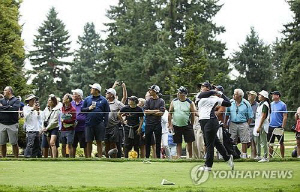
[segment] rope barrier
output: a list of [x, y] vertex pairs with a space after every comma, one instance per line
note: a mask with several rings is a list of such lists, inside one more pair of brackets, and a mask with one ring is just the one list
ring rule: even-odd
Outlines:
[[[298, 111], [272, 111], [273, 114], [273, 112], [278, 113], [295, 113]], [[118, 112], [79, 112], [81, 113], [85, 113], [89, 114], [94, 113], [120, 113]], [[0, 111], [0, 113], [17, 113], [22, 112], [24, 111]], [[129, 113], [133, 114], [138, 113], [146, 113], [144, 112], [120, 112], [123, 113]], [[194, 112], [189, 112], [192, 113], [198, 113], [198, 111]], [[67, 112], [70, 113], [78, 113], [76, 112]], [[219, 113], [223, 114], [221, 113], [227, 113], [225, 112], [219, 112]], [[232, 112], [230, 113], [237, 113], [234, 111]], [[41, 111], [39, 112], [45, 112], [43, 111], [39, 110]], [[173, 112], [168, 112], [171, 113], [175, 113]], [[247, 113], [242, 113], [245, 114]], [[62, 112], [61, 110], [60, 112]]]

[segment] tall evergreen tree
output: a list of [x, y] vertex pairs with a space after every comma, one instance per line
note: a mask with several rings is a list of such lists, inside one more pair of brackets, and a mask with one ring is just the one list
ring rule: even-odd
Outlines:
[[30, 86], [26, 85], [26, 80], [24, 77], [23, 66], [24, 68], [25, 51], [23, 47], [24, 43], [21, 37], [21, 27], [18, 22], [19, 18], [19, 10], [20, 2], [13, 0], [4, 0], [0, 2], [0, 49], [0, 90], [3, 91], [4, 87], [9, 85], [13, 87], [16, 95], [20, 95], [22, 96], [28, 94], [30, 91]]
[[68, 81], [70, 76], [69, 69], [71, 63], [67, 61], [72, 54], [70, 51], [70, 46], [69, 35], [62, 20], [58, 19], [58, 14], [53, 6], [49, 12], [46, 19], [43, 23], [38, 29], [38, 35], [35, 35], [34, 44], [35, 50], [31, 51], [29, 55], [30, 61], [33, 67], [33, 71], [30, 73], [36, 76], [35, 77], [32, 82], [36, 89], [36, 93], [41, 99], [43, 105], [44, 107], [46, 101], [49, 94], [53, 93], [61, 97], [65, 93], [70, 91], [68, 85]]
[[283, 94], [284, 100], [287, 104], [289, 109], [294, 110], [299, 106], [299, 101], [298, 99], [300, 91], [300, 41], [300, 0], [292, 0], [287, 2], [289, 2], [291, 11], [294, 13], [293, 21], [285, 25], [284, 24], [284, 29], [282, 33], [284, 37], [281, 42], [277, 44], [276, 50], [280, 58], [280, 70], [278, 76], [278, 84], [279, 90], [282, 90]]
[[188, 44], [184, 47], [181, 47], [181, 53], [180, 57], [181, 59], [180, 64], [174, 67], [174, 73], [173, 77], [176, 88], [180, 86], [184, 86], [192, 92], [195, 92], [195, 86], [200, 82], [204, 81], [204, 75], [207, 69], [208, 62], [207, 61], [207, 56], [204, 50], [204, 45], [201, 46], [201, 42], [198, 42], [200, 38], [201, 34], [195, 34], [194, 27], [190, 27], [187, 31], [185, 35], [185, 42]]
[[252, 90], [259, 91], [263, 89], [265, 90], [269, 90], [273, 87], [273, 83], [274, 75], [272, 65], [272, 56], [271, 51], [269, 46], [264, 44], [263, 40], [260, 40], [258, 35], [255, 31], [253, 27], [251, 27], [251, 31], [249, 35], [247, 35], [245, 43], [239, 46], [240, 50], [233, 53], [232, 62], [235, 68], [240, 74], [236, 81], [236, 86], [244, 90]]
[[104, 49], [103, 41], [98, 33], [96, 33], [94, 23], [87, 23], [84, 27], [84, 31], [83, 36], [79, 36], [77, 42], [81, 47], [75, 51], [75, 55], [74, 64], [71, 69], [72, 73], [71, 78], [71, 87], [75, 89], [76, 88], [81, 88], [86, 96], [87, 94], [88, 96], [90, 88], [88, 84], [92, 84], [96, 82], [101, 83], [101, 73], [104, 69], [102, 67], [103, 61], [102, 63], [103, 56], [102, 56]]
[[168, 84], [164, 82], [166, 78], [170, 79], [171, 73], [171, 69], [175, 59], [174, 55], [169, 47], [169, 33], [157, 25], [157, 11], [155, 1], [147, 0], [138, 1], [128, 0], [121, 0], [118, 6], [113, 7], [108, 13], [108, 16], [113, 22], [107, 24], [109, 36], [106, 41], [106, 45], [107, 49], [106, 53], [107, 59], [106, 76], [116, 78], [114, 79], [110, 79], [110, 84], [116, 79], [123, 80], [128, 86], [129, 94], [133, 93], [143, 95], [150, 84], [158, 83], [161, 86], [162, 90], [167, 90]]
[[161, 0], [166, 3], [165, 14], [168, 17], [165, 17], [165, 26], [168, 31], [171, 31], [174, 51], [177, 55], [177, 59], [180, 52], [179, 47], [185, 47], [187, 43], [184, 38], [186, 31], [194, 25], [194, 30], [196, 34], [201, 34], [199, 41], [203, 47], [205, 52], [207, 56], [208, 64], [207, 68], [210, 69], [204, 73], [203, 78], [211, 81], [216, 84], [221, 84], [224, 86], [228, 84], [229, 78], [229, 65], [227, 60], [225, 57], [225, 44], [220, 41], [216, 39], [216, 36], [226, 31], [223, 26], [217, 26], [212, 20], [222, 7], [222, 5], [218, 5], [218, 0], [201, 0], [203, 1], [195, 0]]

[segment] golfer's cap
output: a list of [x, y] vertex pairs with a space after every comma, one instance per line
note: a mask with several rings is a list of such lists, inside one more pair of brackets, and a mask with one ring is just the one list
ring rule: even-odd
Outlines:
[[274, 91], [270, 93], [272, 94], [270, 95], [279, 95], [281, 98], [281, 93], [278, 91]]
[[112, 88], [108, 88], [110, 89], [106, 89], [106, 93], [110, 93], [115, 96], [116, 96], [116, 90]]
[[81, 96], [82, 99], [83, 97], [83, 91], [80, 89], [76, 89], [71, 91], [73, 92], [71, 93], [76, 93]]
[[208, 82], [203, 82], [205, 83], [201, 83], [200, 86], [202, 86], [206, 87], [210, 89], [212, 88], [211, 84]]
[[101, 92], [101, 88], [100, 84], [96, 83], [92, 84], [94, 85], [89, 85], [91, 88], [96, 89], [100, 92]]
[[224, 88], [220, 85], [216, 86], [215, 89], [217, 89], [217, 90], [222, 92], [223, 93], [224, 92]]

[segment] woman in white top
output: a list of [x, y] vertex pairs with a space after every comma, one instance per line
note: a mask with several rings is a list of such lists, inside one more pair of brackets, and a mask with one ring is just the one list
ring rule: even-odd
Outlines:
[[46, 159], [48, 156], [48, 147], [50, 144], [51, 150], [51, 154], [53, 158], [57, 158], [58, 156], [57, 146], [56, 144], [57, 142], [59, 125], [58, 122], [60, 111], [60, 107], [58, 104], [57, 98], [52, 94], [49, 97], [47, 105], [48, 105], [44, 111], [43, 136], [42, 149], [43, 147], [43, 155]]
[[[258, 99], [260, 102], [256, 112], [255, 126], [253, 130], [254, 139], [256, 144], [257, 150], [257, 155], [259, 155], [255, 158], [261, 160], [258, 162], [268, 162], [268, 152], [267, 139], [267, 135], [269, 127], [269, 123], [271, 108], [270, 101], [268, 97], [268, 92], [264, 90], [263, 90], [258, 94]], [[265, 149], [264, 150], [264, 151], [262, 159], [260, 159], [260, 158], [261, 152], [261, 148]]]

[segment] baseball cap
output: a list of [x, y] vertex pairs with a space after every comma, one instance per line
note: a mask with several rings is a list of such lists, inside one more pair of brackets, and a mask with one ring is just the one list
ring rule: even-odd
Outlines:
[[266, 98], [268, 98], [268, 94], [269, 95], [267, 91], [263, 90], [260, 92], [259, 91], [259, 95], [261, 95]]
[[215, 89], [217, 89], [219, 91], [224, 92], [224, 88], [220, 85], [216, 86]]
[[188, 94], [188, 91], [184, 86], [180, 86], [179, 90], [178, 88], [177, 91], [181, 93]]
[[30, 101], [32, 99], [36, 98], [36, 96], [32, 94], [30, 94], [26, 97], [25, 101]]
[[247, 94], [249, 94], [257, 96], [257, 93], [255, 91], [251, 90], [252, 91], [248, 91]]
[[91, 88], [96, 89], [100, 92], [101, 92], [101, 88], [100, 84], [96, 83], [92, 84], [94, 85], [89, 85]]
[[156, 92], [157, 93], [161, 92], [160, 91], [160, 90], [159, 86], [155, 85], [152, 85], [149, 89], [150, 91], [150, 89]]
[[115, 96], [116, 96], [116, 90], [112, 88], [108, 88], [110, 89], [106, 89], [106, 93], [110, 93]]
[[83, 91], [80, 89], [76, 89], [71, 91], [73, 92], [71, 93], [76, 93], [81, 96], [82, 99], [83, 97]]
[[208, 82], [203, 82], [205, 83], [200, 83], [200, 86], [202, 86], [206, 87], [210, 89], [212, 88], [211, 84]]
[[274, 91], [270, 93], [272, 94], [270, 95], [277, 95], [281, 96], [281, 93], [278, 91]]

